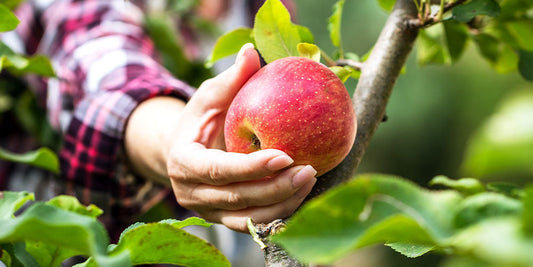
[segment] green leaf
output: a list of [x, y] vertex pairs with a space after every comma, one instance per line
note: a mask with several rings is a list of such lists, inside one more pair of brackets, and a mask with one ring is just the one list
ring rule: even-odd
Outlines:
[[429, 185], [439, 185], [448, 187], [456, 190], [466, 195], [470, 195], [486, 191], [483, 185], [479, 180], [472, 178], [462, 178], [458, 180], [453, 180], [445, 176], [435, 176], [429, 183]]
[[234, 54], [238, 52], [244, 44], [249, 43], [254, 43], [254, 40], [252, 36], [253, 31], [249, 28], [239, 28], [225, 34], [217, 39], [212, 52], [209, 56], [206, 62], [206, 66], [210, 67], [218, 60], [223, 58]]
[[18, 19], [7, 7], [2, 4], [0, 4], [0, 32], [10, 31], [15, 29], [19, 23]]
[[468, 22], [476, 16], [479, 15], [487, 15], [493, 17], [499, 16], [501, 9], [499, 5], [496, 1], [492, 0], [473, 0], [462, 5], [459, 5], [452, 9], [452, 18], [460, 22]]
[[417, 43], [417, 58], [418, 64], [422, 65], [433, 64], [448, 64], [452, 62], [452, 59], [446, 47], [446, 39], [444, 26], [442, 24], [438, 24], [431, 27], [424, 29], [420, 30], [420, 31]]
[[343, 7], [345, 2], [345, 0], [338, 0], [333, 6], [333, 12], [332, 14], [329, 18], [328, 28], [330, 35], [331, 43], [341, 51], [342, 51], [341, 27]]
[[533, 163], [533, 119], [533, 91], [525, 90], [513, 94], [504, 100], [493, 116], [488, 118], [472, 137], [466, 150], [462, 166], [463, 173], [472, 177], [492, 177], [501, 175], [512, 176], [518, 176], [522, 175], [531, 176]]
[[520, 20], [510, 21], [504, 24], [507, 30], [517, 44], [520, 49], [529, 51], [533, 51], [533, 18], [528, 20]]
[[377, 243], [410, 243], [431, 246], [435, 245], [439, 240], [444, 240], [453, 234], [453, 215], [456, 208], [461, 199], [460, 195], [452, 191], [429, 192], [401, 178], [375, 174], [359, 175], [348, 183], [330, 190], [304, 205], [288, 222], [286, 230], [272, 237], [273, 241], [285, 248], [289, 253], [304, 262], [311, 262], [321, 264], [329, 264], [341, 258], [357, 248]]
[[[181, 229], [184, 225], [177, 222], [164, 221], [159, 223], [138, 224], [134, 227], [123, 233], [118, 243], [109, 254], [113, 255], [126, 252], [131, 256], [132, 265], [158, 263], [163, 263], [188, 266], [230, 266], [229, 262], [221, 252], [205, 241]], [[185, 224], [203, 223], [197, 219], [194, 219]]]
[[377, 0], [379, 5], [385, 10], [387, 11], [391, 11], [392, 10], [394, 5], [396, 1], [397, 0]]
[[468, 39], [468, 32], [467, 28], [464, 24], [452, 21], [446, 21], [441, 23], [420, 31], [418, 46], [417, 60], [420, 65], [435, 64], [450, 64], [455, 62], [460, 58], [466, 47]]
[[[121, 264], [124, 259], [116, 257], [112, 258], [107, 257], [106, 251], [109, 240], [106, 232], [102, 224], [98, 221], [91, 217], [64, 210], [57, 207], [44, 203], [39, 202], [32, 205], [18, 217], [9, 219], [0, 219], [0, 225], [3, 231], [0, 231], [0, 242], [17, 242], [21, 241], [32, 242], [41, 242], [49, 247], [42, 249], [32, 250], [29, 246], [28, 250], [37, 254], [33, 254], [36, 260], [43, 260], [48, 263], [59, 263], [70, 256], [79, 255], [94, 256], [101, 266], [112, 266], [108, 264]], [[48, 248], [58, 248], [51, 251]], [[53, 251], [53, 255], [46, 254]]]
[[321, 62], [320, 61], [321, 52], [317, 45], [306, 43], [299, 43], [297, 47], [299, 54], [300, 57], [303, 57], [311, 59], [317, 62]]
[[347, 66], [342, 67], [340, 66], [333, 66], [328, 68], [335, 73], [335, 74], [343, 83], [352, 75], [353, 69]]
[[519, 59], [518, 55], [516, 53], [512, 47], [506, 43], [488, 34], [483, 33], [475, 35], [474, 39], [477, 44], [482, 56], [500, 73], [504, 73], [516, 70]]
[[298, 56], [297, 45], [301, 42], [299, 28], [294, 25], [291, 21], [289, 12], [281, 2], [280, 0], [267, 0], [259, 10], [256, 15], [253, 32], [257, 48], [267, 63], [271, 62], [277, 59], [292, 56]]
[[523, 197], [524, 193], [522, 189], [518, 185], [510, 183], [502, 182], [493, 182], [491, 183], [487, 183], [486, 187], [490, 191], [506, 195], [515, 198], [519, 198]]
[[212, 223], [208, 223], [205, 219], [197, 217], [189, 217], [184, 220], [180, 220], [170, 219], [160, 221], [160, 223], [166, 223], [178, 228], [181, 228], [189, 226], [196, 226], [209, 227], [213, 225]]
[[459, 233], [449, 240], [449, 246], [456, 251], [462, 251], [469, 255], [486, 262], [490, 262], [492, 266], [530, 266], [533, 261], [533, 239], [529, 237], [524, 236], [519, 218], [515, 217], [501, 217], [483, 221], [467, 228]]
[[13, 52], [8, 46], [1, 42], [0, 43], [0, 71], [6, 69], [10, 72], [15, 75], [21, 75], [29, 73], [39, 74], [38, 75], [50, 77], [55, 76], [55, 73], [49, 59], [41, 55], [37, 55], [29, 57], [19, 55]]
[[72, 196], [66, 195], [61, 195], [55, 197], [51, 199], [47, 202], [49, 204], [65, 210], [71, 211], [81, 215], [89, 216], [90, 217], [95, 218], [103, 214], [103, 211], [98, 207], [93, 204], [86, 206], [80, 203], [78, 199]]
[[491, 192], [487, 192], [483, 193], [480, 193], [466, 198], [458, 207], [458, 211], [454, 219], [455, 226], [459, 228], [463, 228], [486, 220], [490, 218], [500, 217], [512, 215], [516, 216], [522, 213], [522, 207], [521, 202], [517, 200], [504, 195]]
[[421, 256], [434, 249], [434, 246], [430, 245], [426, 245], [407, 243], [400, 243], [396, 242], [398, 243], [393, 243], [385, 244], [390, 247], [394, 250], [402, 254], [407, 257], [412, 258], [418, 257]]
[[519, 59], [518, 66], [519, 72], [524, 79], [531, 81], [533, 81], [533, 51], [528, 51], [520, 50], [519, 55]]
[[0, 262], [4, 263], [5, 265], [9, 267], [12, 266], [12, 261], [11, 256], [8, 251], [4, 249], [0, 249]]
[[187, 58], [183, 49], [182, 40], [178, 39], [181, 35], [176, 32], [176, 27], [172, 23], [172, 19], [165, 14], [154, 13], [156, 14], [148, 14], [145, 18], [144, 25], [147, 31], [154, 43], [158, 51], [161, 55], [162, 63], [174, 76], [178, 77], [192, 86], [198, 86], [205, 80], [212, 77], [212, 74], [210, 70], [206, 68], [204, 62], [192, 62]]
[[525, 233], [526, 233], [531, 237], [533, 237], [533, 185], [530, 185], [525, 188], [525, 195], [523, 199], [523, 205], [522, 226], [523, 228]]
[[308, 43], [313, 44], [314, 42], [314, 37], [312, 33], [307, 27], [300, 25], [294, 24], [294, 25], [297, 29], [300, 37], [300, 41], [303, 43]]
[[51, 150], [45, 147], [43, 147], [35, 151], [29, 152], [22, 154], [15, 154], [0, 148], [0, 160], [6, 160], [14, 162], [26, 164], [34, 166], [50, 171], [54, 173], [59, 173], [59, 161], [56, 154]]
[[23, 191], [19, 192], [4, 191], [0, 193], [0, 219], [7, 219], [12, 217], [16, 211], [20, 209], [27, 202], [35, 199], [33, 193]]
[[451, 62], [456, 62], [460, 57], [463, 53], [466, 47], [468, 39], [468, 30], [466, 24], [460, 23], [453, 21], [445, 21], [443, 23], [446, 41], [446, 47], [451, 58]]

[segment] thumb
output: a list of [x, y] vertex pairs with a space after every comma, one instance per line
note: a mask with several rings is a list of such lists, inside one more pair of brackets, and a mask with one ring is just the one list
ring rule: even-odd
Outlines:
[[215, 77], [205, 81], [198, 89], [189, 103], [190, 105], [195, 107], [197, 114], [201, 114], [210, 109], [227, 109], [231, 103], [231, 102], [239, 90], [250, 77], [261, 68], [259, 56], [252, 43], [247, 43], [242, 47], [237, 56], [235, 64]]

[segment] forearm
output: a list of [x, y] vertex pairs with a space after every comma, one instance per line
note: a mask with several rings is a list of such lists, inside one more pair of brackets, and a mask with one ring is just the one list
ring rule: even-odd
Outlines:
[[170, 185], [166, 166], [168, 155], [173, 138], [173, 134], [178, 126], [178, 119], [182, 112], [185, 105], [184, 101], [177, 98], [162, 96], [150, 99], [143, 102], [134, 110], [129, 119], [125, 130], [124, 145], [128, 161], [135, 172], [147, 179], [162, 183], [166, 185]]

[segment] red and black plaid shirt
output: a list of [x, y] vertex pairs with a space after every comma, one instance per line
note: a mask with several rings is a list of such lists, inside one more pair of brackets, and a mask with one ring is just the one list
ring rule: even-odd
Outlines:
[[[140, 211], [147, 209], [170, 194], [168, 189], [131, 175], [123, 163], [122, 144], [125, 125], [130, 114], [140, 102], [155, 96], [168, 95], [187, 100], [195, 90], [172, 75], [158, 63], [154, 45], [144, 31], [142, 10], [131, 1], [114, 0], [27, 0], [15, 12], [21, 22], [15, 31], [2, 34], [0, 39], [17, 52], [24, 54], [43, 54], [50, 57], [58, 78], [40, 79], [31, 85], [46, 110], [51, 125], [63, 134], [63, 144], [59, 152], [62, 179], [57, 193], [76, 195], [84, 203], [95, 203], [105, 210], [103, 221], [112, 224], [129, 224]], [[263, 1], [248, 0], [252, 15]], [[0, 179], [8, 179], [9, 175], [1, 175], [3, 171], [0, 165]], [[6, 187], [1, 189], [9, 189], [10, 181], [0, 181]]]

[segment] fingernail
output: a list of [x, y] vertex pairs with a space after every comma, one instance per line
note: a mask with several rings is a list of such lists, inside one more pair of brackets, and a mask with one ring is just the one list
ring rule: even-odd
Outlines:
[[307, 165], [301, 169], [294, 175], [292, 180], [292, 184], [294, 188], [299, 188], [306, 184], [307, 183], [312, 179], [313, 179], [317, 172], [311, 165]]
[[266, 165], [267, 168], [272, 171], [277, 171], [282, 169], [291, 165], [294, 161], [293, 159], [286, 155], [280, 155], [269, 160]]
[[247, 49], [254, 48], [254, 47], [253, 43], [247, 43], [243, 45], [238, 53], [236, 58], [236, 62], [240, 62], [241, 59], [244, 53]]

